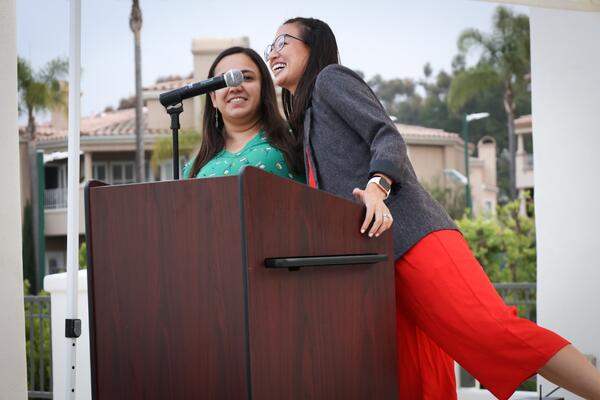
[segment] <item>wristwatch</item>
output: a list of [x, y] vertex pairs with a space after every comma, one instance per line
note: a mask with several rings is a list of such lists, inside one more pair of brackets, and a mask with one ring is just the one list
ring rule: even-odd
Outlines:
[[375, 176], [370, 179], [369, 180], [367, 185], [373, 183], [377, 185], [386, 195], [385, 199], [387, 199], [388, 198], [391, 191], [391, 185], [387, 182], [388, 181], [380, 176]]

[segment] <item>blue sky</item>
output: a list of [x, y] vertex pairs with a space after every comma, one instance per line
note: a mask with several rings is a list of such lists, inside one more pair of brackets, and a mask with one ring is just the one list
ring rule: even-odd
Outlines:
[[[308, 0], [292, 2], [279, 1], [211, 0], [198, 1], [184, 0], [140, 0], [143, 16], [142, 41], [142, 80], [144, 85], [153, 83], [157, 77], [172, 74], [186, 75], [192, 71], [191, 38], [212, 37], [249, 36], [251, 46], [261, 54], [266, 44], [271, 42], [278, 27], [285, 19], [297, 16], [316, 17], [329, 23], [337, 37], [343, 65], [363, 71], [368, 78], [378, 73], [386, 78], [401, 77], [421, 78], [423, 65], [430, 61], [436, 73], [440, 68], [449, 69], [452, 57], [457, 53], [456, 40], [461, 30], [471, 27], [489, 31], [495, 4], [470, 0], [360, 0]], [[134, 94], [133, 37], [129, 29], [130, 0], [82, 0], [82, 115], [99, 112], [109, 105], [117, 106], [119, 99]], [[69, 0], [17, 0], [17, 50], [19, 55], [27, 59], [37, 68], [56, 56], [68, 56], [69, 42]], [[526, 7], [512, 7], [518, 11], [528, 13]]]

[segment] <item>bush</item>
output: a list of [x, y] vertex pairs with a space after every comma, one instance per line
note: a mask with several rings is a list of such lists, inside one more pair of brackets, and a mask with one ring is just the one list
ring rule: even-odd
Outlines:
[[428, 183], [424, 183], [423, 186], [438, 203], [444, 207], [449, 215], [454, 219], [460, 218], [464, 215], [466, 206], [464, 189], [453, 186], [443, 186], [438, 179]]
[[85, 242], [83, 242], [80, 247], [79, 250], [79, 269], [87, 269], [87, 247]]
[[536, 247], [534, 218], [519, 214], [520, 202], [518, 200], [497, 208], [497, 217], [494, 219], [483, 216], [471, 217], [465, 215], [460, 219], [456, 221], [475, 256], [483, 267], [492, 282], [536, 282]]
[[[25, 301], [25, 330], [26, 344], [27, 364], [28, 372], [27, 377], [29, 390], [39, 390], [43, 387], [47, 392], [51, 386], [51, 372], [52, 368], [51, 347], [51, 337], [50, 302], [37, 302]], [[29, 282], [25, 279], [24, 284], [24, 291], [27, 295], [31, 290]], [[36, 295], [41, 296], [50, 296], [47, 292], [41, 291]], [[40, 375], [40, 368], [42, 359], [44, 364], [44, 368]], [[38, 316], [48, 316], [48, 318], [42, 318]]]

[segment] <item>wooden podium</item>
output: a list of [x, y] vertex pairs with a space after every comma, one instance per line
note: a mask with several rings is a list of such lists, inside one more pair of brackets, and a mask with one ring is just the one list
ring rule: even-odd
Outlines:
[[387, 232], [374, 240], [358, 233], [364, 211], [360, 205], [253, 168], [248, 168], [239, 176], [114, 186], [90, 181], [85, 194], [88, 255], [88, 280], [92, 385], [92, 398], [97, 400], [178, 399], [286, 400], [293, 399], [397, 399], [394, 273], [391, 235]]

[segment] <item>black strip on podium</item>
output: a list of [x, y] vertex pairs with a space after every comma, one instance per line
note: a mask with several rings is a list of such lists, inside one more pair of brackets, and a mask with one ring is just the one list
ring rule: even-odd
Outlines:
[[354, 254], [350, 255], [341, 255], [319, 256], [296, 257], [276, 258], [265, 258], [264, 263], [265, 267], [278, 269], [279, 268], [286, 268], [296, 270], [305, 267], [325, 267], [345, 265], [368, 264], [373, 264], [387, 260], [388, 258], [386, 254]]

